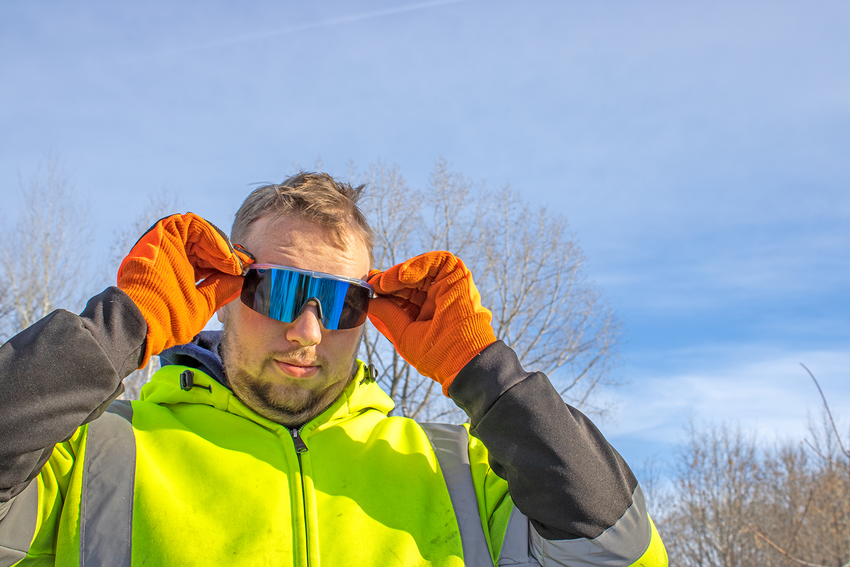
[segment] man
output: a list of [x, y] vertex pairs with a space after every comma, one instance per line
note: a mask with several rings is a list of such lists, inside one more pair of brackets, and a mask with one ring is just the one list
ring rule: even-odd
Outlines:
[[[80, 316], [58, 310], [0, 347], [0, 565], [442, 565], [667, 565], [664, 549], [647, 514], [640, 487], [626, 464], [586, 417], [562, 401], [543, 374], [523, 371], [514, 352], [496, 340], [472, 278], [462, 262], [447, 252], [430, 252], [382, 272], [371, 270], [372, 232], [356, 205], [361, 191], [319, 174], [299, 174], [283, 183], [254, 190], [237, 213], [230, 242], [214, 227], [192, 213], [161, 219], [134, 247], [119, 269], [118, 284], [92, 299]], [[470, 417], [470, 426], [420, 425], [406, 418], [385, 416], [393, 404], [377, 385], [369, 368], [355, 359], [367, 315], [407, 361], [435, 381]], [[122, 378], [160, 352], [165, 364], [135, 403], [112, 402], [123, 391]], [[216, 311], [224, 333], [199, 333]]]

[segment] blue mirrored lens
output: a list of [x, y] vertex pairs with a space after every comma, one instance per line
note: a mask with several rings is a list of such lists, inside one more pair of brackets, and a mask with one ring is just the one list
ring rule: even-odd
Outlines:
[[295, 320], [301, 313], [308, 302], [314, 300], [318, 302], [322, 324], [327, 330], [348, 329], [362, 325], [366, 320], [370, 298], [372, 293], [370, 288], [329, 275], [303, 271], [282, 267], [263, 267], [249, 269], [244, 281], [241, 296], [242, 302], [255, 311], [277, 320], [289, 323]]
[[296, 319], [309, 299], [317, 299], [321, 305], [322, 323], [326, 329], [333, 330], [337, 329], [344, 305], [346, 293], [351, 283], [337, 280], [315, 278], [308, 275], [290, 271], [280, 270], [272, 270], [269, 294], [269, 311], [268, 316], [277, 320], [291, 322]]

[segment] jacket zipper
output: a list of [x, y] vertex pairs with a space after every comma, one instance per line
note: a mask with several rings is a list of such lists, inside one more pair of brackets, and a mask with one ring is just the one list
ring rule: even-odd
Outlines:
[[302, 454], [309, 450], [300, 434], [303, 427], [297, 428], [293, 428], [289, 430], [292, 436], [298, 462], [300, 476], [301, 480], [302, 506], [304, 518], [305, 540], [306, 562], [308, 566], [310, 565], [309, 544], [309, 530], [307, 518], [307, 505], [306, 490], [302, 462]]
[[299, 468], [301, 464], [301, 454], [308, 451], [308, 449], [303, 439], [300, 435], [300, 433], [303, 428], [303, 426], [300, 428], [294, 428], [289, 430], [293, 438], [296, 453], [297, 453], [299, 464]]

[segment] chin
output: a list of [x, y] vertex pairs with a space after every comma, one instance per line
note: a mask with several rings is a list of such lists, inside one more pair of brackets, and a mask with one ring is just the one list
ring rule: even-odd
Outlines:
[[253, 382], [243, 385], [242, 390], [247, 390], [247, 397], [251, 399], [251, 407], [258, 410], [257, 406], [266, 410], [283, 414], [299, 414], [309, 409], [318, 402], [318, 396], [311, 390], [291, 383], [283, 384], [265, 382]]

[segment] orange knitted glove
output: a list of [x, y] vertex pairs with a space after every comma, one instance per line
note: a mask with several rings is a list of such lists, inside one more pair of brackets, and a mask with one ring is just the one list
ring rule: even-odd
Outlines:
[[140, 368], [146, 365], [150, 357], [172, 346], [190, 341], [206, 324], [217, 309], [236, 298], [241, 290], [243, 268], [253, 261], [247, 254], [234, 249], [226, 235], [218, 228], [194, 213], [171, 215], [159, 221], [141, 237], [121, 264], [118, 273], [118, 287], [128, 294], [141, 311], [147, 323], [146, 349]]
[[382, 272], [373, 269], [368, 278], [378, 297], [372, 300], [369, 307], [369, 318], [378, 330], [389, 339], [399, 353], [422, 374], [428, 376], [442, 385], [443, 393], [448, 397], [448, 389], [456, 375], [470, 360], [496, 339], [490, 323], [492, 316], [490, 311], [481, 306], [480, 295], [473, 282], [471, 274], [460, 259], [448, 252], [440, 251], [423, 254]]

